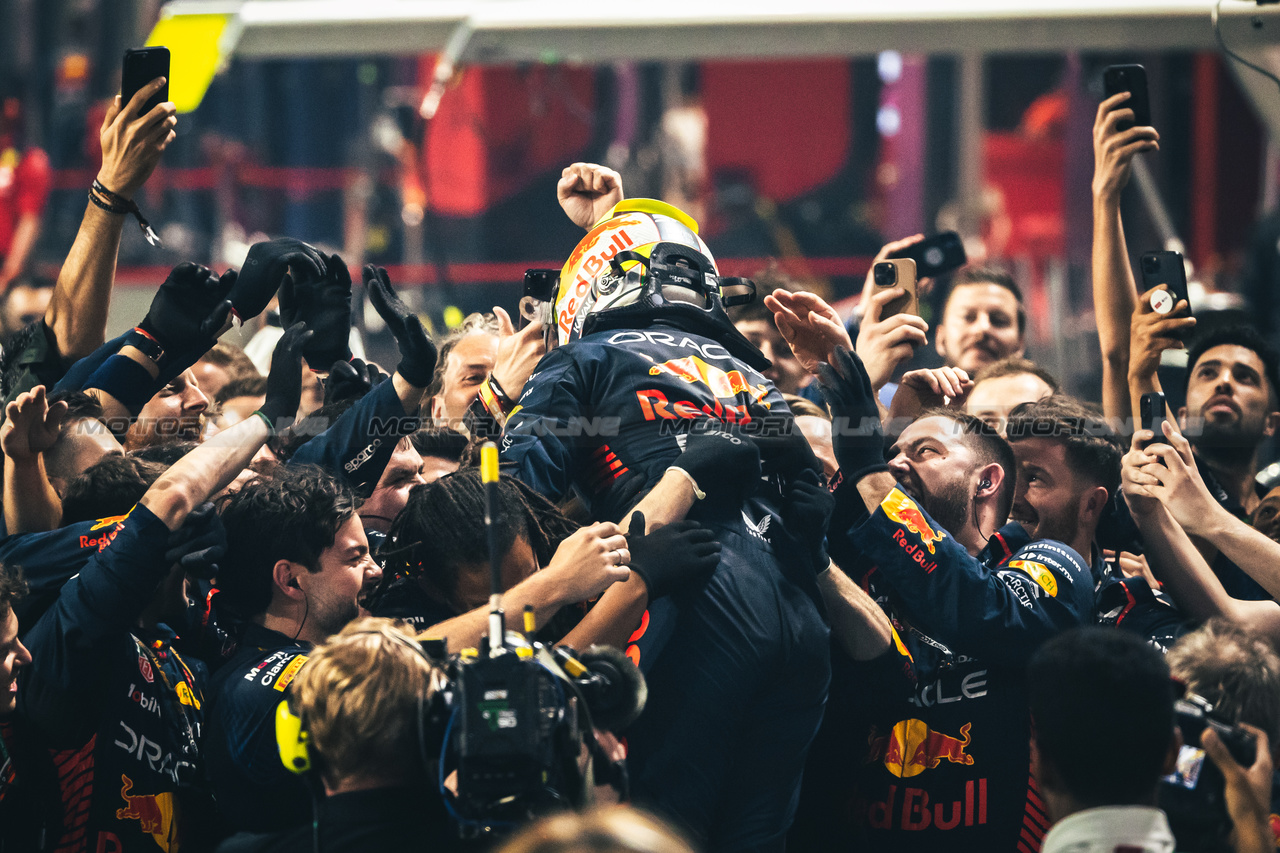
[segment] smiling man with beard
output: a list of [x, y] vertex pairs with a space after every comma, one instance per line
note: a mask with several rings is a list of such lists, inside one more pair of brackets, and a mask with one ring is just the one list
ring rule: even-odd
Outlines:
[[1119, 486], [1123, 445], [1101, 415], [1074, 398], [1059, 394], [1034, 402], [1020, 404], [1010, 412], [1006, 435], [1018, 465], [1011, 523], [1000, 531], [1007, 541], [1032, 540], [1059, 540], [1088, 558], [1096, 592], [1098, 621], [1132, 631], [1161, 649], [1168, 649], [1189, 628], [1185, 619], [1165, 593], [1150, 586], [1144, 576], [1125, 577], [1116, 565], [1106, 561], [1097, 542], [1099, 524], [1110, 511]]
[[1008, 444], [989, 425], [956, 410], [930, 409], [905, 429], [886, 459], [871, 381], [860, 359], [839, 348], [829, 364], [819, 367], [822, 390], [832, 410], [835, 451], [839, 462], [836, 518], [853, 520], [846, 529], [830, 526], [831, 556], [889, 615], [894, 630], [886, 651], [872, 661], [834, 661], [834, 683], [856, 685], [856, 690], [833, 690], [814, 757], [806, 769], [805, 798], [811, 798], [806, 836], [842, 840], [844, 846], [873, 851], [1014, 850], [1020, 839], [1037, 846], [1047, 824], [1030, 776], [1029, 721], [1024, 679], [1026, 662], [1039, 644], [1062, 630], [1093, 621], [1093, 586], [1084, 560], [1065, 542], [1043, 539], [1033, 541], [1017, 527], [1002, 529], [1014, 497], [1015, 460]]
[[359, 597], [378, 583], [382, 570], [372, 558], [357, 510], [360, 502], [345, 484], [315, 466], [295, 465], [253, 480], [225, 499], [222, 514], [229, 544], [225, 567], [218, 572], [215, 605], [244, 620], [238, 638], [239, 650], [216, 671], [211, 684], [206, 741], [209, 776], [220, 811], [234, 829], [258, 832], [286, 830], [311, 820], [310, 796], [303, 781], [286, 770], [279, 760], [274, 723], [275, 710], [312, 649], [360, 615]]

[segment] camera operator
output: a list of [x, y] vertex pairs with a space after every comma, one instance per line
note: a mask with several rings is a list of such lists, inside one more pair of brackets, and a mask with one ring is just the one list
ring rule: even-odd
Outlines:
[[[1224, 619], [1214, 618], [1179, 640], [1166, 657], [1174, 678], [1185, 685], [1187, 692], [1202, 697], [1212, 705], [1215, 717], [1237, 725], [1245, 724], [1264, 733], [1271, 748], [1272, 763], [1276, 760], [1276, 750], [1280, 745], [1280, 658], [1271, 642]], [[1276, 817], [1276, 792], [1266, 774], [1260, 774], [1257, 799], [1265, 818], [1269, 812], [1269, 826], [1274, 832], [1276, 846], [1280, 846], [1280, 818]], [[1217, 758], [1216, 760], [1226, 776], [1230, 792], [1233, 773]], [[1239, 816], [1233, 813], [1232, 822], [1243, 823]], [[1246, 773], [1252, 777], [1258, 772], [1250, 768]]]
[[[1031, 661], [1027, 678], [1033, 723], [1032, 769], [1053, 826], [1043, 842], [1042, 853], [1116, 850], [1173, 851], [1175, 843], [1169, 821], [1178, 822], [1183, 813], [1158, 809], [1167, 792], [1189, 777], [1194, 785], [1206, 785], [1204, 770], [1183, 767], [1186, 717], [1175, 713], [1176, 683], [1171, 680], [1169, 665], [1155, 650], [1130, 634], [1107, 628], [1086, 628], [1065, 633], [1044, 645]], [[1245, 723], [1236, 728], [1256, 738], [1256, 758], [1248, 768], [1240, 766], [1215, 729], [1207, 725], [1192, 739], [1221, 771], [1230, 838], [1218, 844], [1180, 835], [1176, 849], [1199, 853], [1215, 850], [1233, 850], [1237, 853], [1264, 853], [1276, 847], [1268, 819], [1272, 764], [1266, 731]], [[1176, 801], [1185, 809], [1186, 799]]]
[[[390, 619], [362, 618], [350, 623], [310, 653], [307, 665], [298, 672], [287, 695], [291, 714], [302, 722], [313, 785], [324, 790], [315, 802], [314, 824], [271, 836], [240, 834], [221, 844], [218, 853], [283, 853], [322, 850], [332, 853], [379, 850], [428, 851], [448, 849], [453, 833], [434, 778], [443, 734], [421, 719], [444, 683], [444, 674], [425, 657], [411, 632]], [[281, 753], [293, 746], [295, 757], [298, 738], [282, 740]]]

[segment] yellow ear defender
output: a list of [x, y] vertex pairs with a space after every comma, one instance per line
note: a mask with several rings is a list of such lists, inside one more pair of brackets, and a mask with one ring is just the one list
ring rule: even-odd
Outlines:
[[310, 734], [304, 729], [302, 718], [291, 711], [287, 699], [279, 703], [276, 713], [275, 728], [277, 743], [282, 762], [287, 769], [296, 774], [303, 774], [311, 770], [311, 757], [309, 751]]

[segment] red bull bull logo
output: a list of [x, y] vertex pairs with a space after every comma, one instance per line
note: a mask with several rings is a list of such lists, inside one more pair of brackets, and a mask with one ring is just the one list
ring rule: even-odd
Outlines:
[[908, 778], [937, 767], [942, 760], [957, 764], [973, 765], [973, 757], [965, 752], [970, 744], [970, 722], [960, 728], [960, 737], [956, 738], [933, 730], [921, 720], [910, 719], [898, 722], [886, 735], [877, 735], [874, 729], [869, 739], [869, 749], [866, 763], [882, 761], [889, 772], [900, 778]]
[[137, 820], [143, 832], [151, 835], [162, 850], [168, 852], [177, 849], [176, 825], [174, 819], [175, 810], [172, 792], [152, 795], [131, 795], [133, 784], [129, 777], [122, 775], [121, 795], [126, 804], [124, 808], [118, 809], [116, 815], [118, 820]]
[[925, 547], [930, 555], [936, 555], [934, 543], [939, 542], [947, 536], [945, 531], [934, 529], [925, 515], [916, 503], [898, 488], [894, 488], [881, 502], [881, 508], [889, 519], [917, 536], [921, 545]]
[[741, 371], [735, 369], [726, 371], [705, 361], [696, 355], [673, 359], [655, 365], [649, 370], [650, 375], [656, 376], [665, 373], [679, 378], [691, 384], [699, 384], [709, 387], [715, 397], [722, 399], [733, 399], [739, 394], [746, 394], [755, 401], [762, 401], [769, 391], [765, 385], [751, 385]]

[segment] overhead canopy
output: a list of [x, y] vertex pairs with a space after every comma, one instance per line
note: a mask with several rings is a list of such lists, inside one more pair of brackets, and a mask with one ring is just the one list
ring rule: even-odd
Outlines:
[[[1086, 50], [1118, 51], [1217, 50], [1210, 20], [1211, 0], [790, 0], [762, 5], [734, 0], [647, 0], [627, 3], [596, 0], [173, 0], [162, 8], [160, 25], [170, 46], [190, 30], [185, 50], [218, 54], [203, 65], [223, 63], [232, 56], [253, 59], [418, 55], [445, 50], [463, 63], [556, 62], [600, 63], [624, 60], [690, 60], [775, 57], [833, 57], [868, 55], [891, 49], [919, 53], [1017, 53]], [[1232, 48], [1258, 63], [1280, 39], [1280, 5], [1258, 5], [1250, 0], [1222, 0], [1222, 31]], [[1280, 131], [1280, 89], [1247, 70], [1240, 75], [1274, 132]], [[210, 16], [221, 17], [220, 38], [210, 39]]]
[[[1216, 47], [1209, 23], [1211, 0], [814, 0], [756, 4], [733, 0], [652, 0], [624, 3], [597, 0], [204, 0], [174, 0], [163, 7], [162, 18], [216, 14], [231, 15], [235, 56], [255, 58], [421, 54], [442, 50], [454, 28], [467, 21], [473, 33], [462, 59], [469, 62], [662, 60], [776, 56], [857, 56], [893, 49], [924, 53], [1061, 51], [1073, 49], [1122, 50], [1210, 49]], [[1222, 13], [1234, 47], [1277, 42], [1271, 27], [1280, 27], [1280, 8], [1239, 0], [1224, 0]], [[1269, 23], [1259, 30], [1248, 25], [1254, 15]]]

